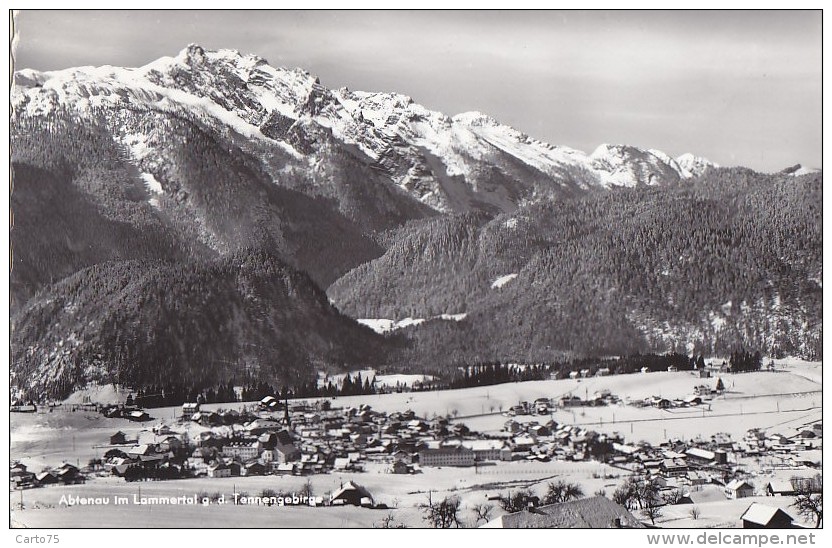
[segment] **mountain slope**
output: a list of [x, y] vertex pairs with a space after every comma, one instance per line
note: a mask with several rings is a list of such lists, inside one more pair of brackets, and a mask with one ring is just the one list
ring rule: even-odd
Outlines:
[[264, 252], [242, 251], [223, 259], [178, 264], [144, 261], [102, 263], [82, 270], [35, 296], [12, 320], [12, 384], [20, 381], [37, 396], [61, 397], [85, 382], [117, 382], [133, 386], [182, 386], [203, 389], [231, 380], [244, 384], [258, 379], [294, 387], [314, 379], [314, 370], [333, 370], [370, 364], [381, 365], [387, 343], [379, 336], [338, 313], [308, 277]]
[[404, 317], [428, 318], [443, 314], [467, 313], [465, 320], [417, 327], [412, 335], [423, 347], [409, 358], [416, 361], [420, 353], [447, 364], [475, 359], [557, 360], [565, 352], [581, 355], [676, 350], [723, 354], [743, 345], [774, 354], [795, 354], [817, 358], [821, 352], [821, 176], [793, 178], [781, 175], [765, 176], [745, 170], [714, 169], [693, 185], [678, 188], [622, 190], [559, 203], [530, 205], [492, 220], [460, 218], [409, 226], [385, 255], [350, 272], [329, 288], [329, 295], [342, 310], [355, 317], [400, 319]]

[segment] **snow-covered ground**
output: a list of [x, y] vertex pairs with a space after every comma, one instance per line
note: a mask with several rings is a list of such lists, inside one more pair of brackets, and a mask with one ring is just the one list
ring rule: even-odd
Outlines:
[[374, 379], [377, 388], [402, 386], [411, 387], [416, 383], [422, 383], [426, 381], [433, 380], [433, 376], [421, 374], [378, 374], [378, 372], [372, 369], [365, 369], [358, 371], [354, 371], [347, 373], [328, 375], [319, 372], [318, 382], [318, 386], [322, 387], [331, 382], [333, 386], [340, 387], [348, 374], [354, 382], [360, 373], [362, 382], [368, 380], [372, 383]]
[[79, 404], [91, 402], [106, 404], [124, 403], [131, 390], [112, 385], [113, 384], [102, 385], [92, 384], [84, 388], [73, 392], [69, 397], [64, 400], [64, 403], [71, 404]]
[[408, 317], [401, 320], [364, 318], [356, 319], [357, 322], [368, 327], [381, 334], [400, 329], [421, 324], [429, 320], [462, 321], [467, 317], [467, 313], [460, 313], [456, 314], [441, 314], [427, 319], [423, 318], [414, 318]]
[[492, 282], [491, 288], [501, 288], [507, 283], [516, 278], [519, 275], [516, 273], [512, 273], [499, 277]]

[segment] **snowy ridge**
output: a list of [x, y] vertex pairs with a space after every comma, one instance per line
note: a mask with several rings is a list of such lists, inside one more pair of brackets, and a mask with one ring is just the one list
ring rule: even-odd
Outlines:
[[704, 158], [689, 153], [685, 153], [676, 158], [677, 163], [683, 171], [689, 177], [697, 176], [701, 175], [711, 168], [718, 168], [719, 165]]
[[[272, 67], [260, 57], [225, 49], [210, 51], [192, 43], [174, 56], [161, 58], [138, 68], [84, 67], [44, 73], [27, 69], [15, 73], [11, 105], [20, 115], [37, 116], [68, 106], [90, 117], [97, 107], [123, 112], [125, 106], [162, 112], [187, 113], [222, 131], [230, 131], [268, 146], [277, 147], [308, 165], [316, 165], [317, 132], [322, 130], [341, 143], [358, 147], [391, 182], [440, 212], [486, 206], [509, 212], [526, 199], [545, 199], [562, 188], [585, 190], [595, 187], [650, 185], [673, 183], [696, 175], [716, 164], [686, 153], [675, 160], [661, 151], [622, 145], [602, 145], [590, 154], [537, 140], [482, 113], [469, 111], [450, 117], [420, 105], [405, 94], [326, 89], [315, 76], [303, 70]], [[147, 155], [148, 138], [135, 132], [120, 137], [137, 161]], [[310, 146], [296, 149], [297, 141]]]

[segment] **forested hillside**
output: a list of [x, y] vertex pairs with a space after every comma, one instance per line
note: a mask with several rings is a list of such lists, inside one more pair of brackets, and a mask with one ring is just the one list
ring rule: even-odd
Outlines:
[[233, 381], [244, 386], [259, 381], [295, 387], [314, 379], [314, 371], [384, 364], [386, 340], [338, 313], [306, 274], [300, 273], [265, 252], [247, 250], [216, 260], [175, 263], [128, 261], [103, 263], [84, 269], [41, 292], [20, 311], [12, 322], [12, 378], [27, 380], [27, 388], [37, 395], [63, 396], [81, 380], [122, 383], [131, 386], [173, 386], [199, 390]]
[[[348, 314], [363, 318], [431, 317], [444, 313], [469, 313], [460, 324], [433, 322], [410, 330], [419, 347], [410, 360], [442, 361], [446, 348], [448, 360], [493, 359], [556, 360], [562, 353], [593, 354], [675, 350], [726, 354], [743, 345], [777, 355], [796, 354], [817, 358], [821, 351], [821, 176], [763, 175], [740, 169], [719, 169], [699, 179], [673, 187], [623, 189], [573, 200], [529, 205], [513, 215], [487, 219], [465, 216], [411, 224], [397, 232], [396, 241], [385, 255], [350, 272], [331, 287], [328, 294]], [[495, 281], [509, 273], [517, 276], [494, 288]]]

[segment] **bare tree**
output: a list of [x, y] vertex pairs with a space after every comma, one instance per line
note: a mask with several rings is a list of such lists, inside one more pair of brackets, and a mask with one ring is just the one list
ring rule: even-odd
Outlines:
[[640, 501], [642, 514], [651, 521], [651, 524], [655, 524], [655, 519], [662, 515], [662, 500], [659, 494], [658, 485], [654, 482], [650, 480], [646, 480], [641, 483], [639, 492], [640, 496]]
[[481, 520], [487, 523], [491, 519], [491, 514], [494, 508], [492, 504], [481, 504], [474, 505], [473, 509], [475, 516], [475, 525], [478, 525]]
[[402, 523], [396, 523], [395, 518], [392, 513], [388, 513], [380, 522], [374, 525], [375, 528], [392, 529], [402, 529], [407, 527]]
[[629, 487], [626, 483], [620, 486], [613, 492], [612, 499], [613, 501], [629, 510], [633, 510], [633, 498]]
[[819, 474], [810, 480], [792, 481], [796, 491], [795, 500], [792, 504], [801, 516], [809, 520], [815, 520], [815, 528], [820, 528], [822, 521], [822, 476]]
[[643, 516], [651, 520], [651, 524], [655, 524], [655, 519], [662, 516], [662, 509], [658, 500], [652, 500], [647, 502], [644, 506], [641, 511]]
[[543, 499], [543, 504], [552, 504], [564, 502], [575, 499], [582, 498], [584, 494], [580, 485], [573, 483], [568, 483], [559, 479], [556, 483], [549, 482], [547, 492]]
[[459, 528], [461, 524], [458, 514], [460, 506], [460, 500], [456, 497], [446, 497], [440, 502], [433, 502], [431, 494], [429, 492], [427, 504], [420, 505], [424, 513], [423, 519], [428, 522], [435, 528], [448, 528], [455, 527]]
[[683, 497], [685, 493], [680, 489], [674, 489], [666, 492], [662, 494], [662, 498], [665, 504], [669, 505], [673, 505], [678, 504]]
[[618, 487], [614, 492], [612, 497], [613, 501], [623, 506], [629, 510], [637, 509], [635, 507], [641, 508], [641, 492], [639, 484], [639, 479], [635, 476], [629, 476], [624, 484]]
[[507, 512], [512, 513], [528, 509], [529, 506], [536, 506], [539, 500], [529, 489], [521, 489], [513, 493], [511, 492], [507, 495], [501, 495], [499, 499], [499, 503], [503, 510]]
[[698, 520], [701, 514], [701, 512], [699, 508], [695, 506], [694, 506], [690, 509], [689, 514], [689, 516], [694, 520]]

